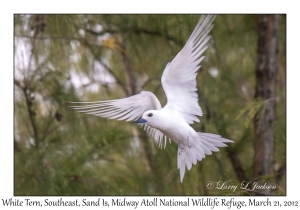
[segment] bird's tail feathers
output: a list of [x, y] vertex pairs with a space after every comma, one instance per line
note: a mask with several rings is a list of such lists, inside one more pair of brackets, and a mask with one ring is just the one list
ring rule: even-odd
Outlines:
[[197, 132], [197, 138], [192, 139], [191, 137], [190, 142], [190, 146], [189, 148], [188, 144], [182, 145], [178, 148], [178, 153], [177, 164], [178, 168], [180, 171], [180, 176], [181, 182], [182, 182], [185, 172], [186, 167], [189, 171], [190, 170], [192, 166], [192, 164], [196, 165], [197, 161], [201, 161], [205, 156], [206, 155], [211, 155], [213, 150], [214, 153], [220, 150], [216, 147], [226, 147], [228, 146], [224, 143], [232, 143], [233, 141], [223, 138], [219, 135], [207, 133]]

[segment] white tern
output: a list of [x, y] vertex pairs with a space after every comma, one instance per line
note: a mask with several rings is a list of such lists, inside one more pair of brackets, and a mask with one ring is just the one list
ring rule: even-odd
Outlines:
[[200, 121], [197, 116], [202, 116], [202, 111], [198, 103], [198, 99], [196, 79], [197, 73], [200, 67], [200, 63], [204, 58], [203, 53], [207, 48], [207, 43], [210, 38], [209, 33], [213, 26], [214, 15], [206, 15], [201, 17], [190, 37], [185, 45], [172, 61], [167, 64], [162, 75], [161, 82], [167, 98], [167, 103], [163, 108], [155, 95], [148, 91], [142, 91], [138, 94], [123, 99], [91, 102], [71, 102], [74, 103], [81, 103], [77, 106], [70, 106], [73, 108], [85, 113], [112, 119], [116, 118], [120, 120], [133, 121], [145, 127], [145, 130], [151, 134], [158, 145], [162, 146], [163, 139], [166, 145], [167, 137], [178, 144], [177, 166], [180, 171], [180, 179], [182, 183], [186, 168], [190, 171], [192, 164], [196, 165], [197, 161], [201, 161], [207, 155], [220, 150], [216, 147], [223, 147], [227, 146], [224, 142], [229, 143], [234, 141], [223, 138], [219, 135], [207, 133], [197, 132], [189, 125]]

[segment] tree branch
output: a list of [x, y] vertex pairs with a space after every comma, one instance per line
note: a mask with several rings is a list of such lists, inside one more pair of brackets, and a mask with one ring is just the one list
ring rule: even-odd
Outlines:
[[39, 36], [35, 38], [31, 36], [20, 34], [16, 34], [13, 36], [17, 37], [21, 37], [30, 39], [43, 40], [49, 39], [56, 40], [73, 40], [82, 41], [85, 39], [78, 37], [70, 37], [54, 36]]
[[179, 46], [183, 46], [184, 44], [184, 42], [179, 41], [174, 37], [170, 35], [166, 35], [160, 32], [156, 31], [152, 31], [148, 29], [142, 28], [128, 28], [126, 29], [117, 30], [111, 29], [102, 30], [101, 32], [97, 32], [89, 29], [84, 29], [85, 31], [89, 33], [97, 36], [101, 36], [107, 33], [112, 34], [130, 33], [139, 34], [144, 34], [159, 37], [161, 37], [169, 41], [171, 41], [179, 45]]
[[[135, 74], [132, 68], [131, 63], [129, 59], [127, 54], [125, 52], [127, 51], [125, 50], [124, 51], [120, 51], [123, 64], [125, 72], [126, 72], [125, 76], [127, 84], [128, 84], [130, 88], [128, 92], [129, 92], [129, 95], [127, 96], [134, 95], [137, 93], [136, 80]], [[124, 49], [126, 48], [125, 47], [123, 43], [120, 43], [121, 48]]]
[[160, 79], [162, 78], [158, 77], [151, 77], [153, 78], [149, 78], [141, 87], [142, 91], [144, 89], [147, 84], [154, 80], [158, 80], [160, 83]]
[[101, 65], [112, 75], [118, 85], [122, 87], [122, 88], [125, 92], [125, 93], [128, 97], [129, 95], [128, 89], [127, 89], [125, 84], [120, 80], [111, 68], [100, 60], [98, 60]]
[[279, 184], [279, 183], [284, 174], [285, 174], [286, 170], [286, 163], [285, 161], [275, 173], [275, 182], [278, 186]]
[[36, 124], [34, 118], [35, 113], [36, 112], [32, 111], [32, 102], [30, 98], [30, 92], [27, 88], [26, 86], [22, 89], [25, 97], [25, 99], [27, 110], [29, 117], [30, 123], [32, 127], [36, 145], [35, 145], [37, 149], [39, 146], [39, 138]]
[[239, 158], [237, 153], [233, 151], [230, 147], [227, 147], [226, 150], [228, 154], [229, 158], [234, 169], [236, 175], [240, 181], [241, 182], [249, 180], [246, 176], [245, 172]]
[[23, 92], [25, 98], [26, 106], [29, 117], [30, 122], [33, 132], [33, 133], [35, 140], [36, 145], [35, 145], [38, 149], [39, 145], [39, 138], [36, 124], [35, 123], [34, 118], [35, 112], [31, 110], [32, 106], [32, 102], [30, 98], [30, 92], [26, 85], [25, 85], [21, 82], [16, 79], [14, 79], [14, 84], [20, 88]]

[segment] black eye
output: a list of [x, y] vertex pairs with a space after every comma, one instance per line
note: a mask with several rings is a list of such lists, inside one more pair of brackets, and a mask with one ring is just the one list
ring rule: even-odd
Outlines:
[[151, 117], [154, 115], [151, 113], [149, 113], [148, 116]]

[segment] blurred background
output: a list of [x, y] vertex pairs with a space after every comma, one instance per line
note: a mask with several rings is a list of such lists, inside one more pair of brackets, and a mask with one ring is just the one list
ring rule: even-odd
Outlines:
[[[164, 68], [182, 48], [193, 30], [201, 15], [40, 15], [14, 15], [14, 191], [14, 195], [286, 195], [286, 15], [218, 15], [215, 19], [208, 48], [197, 78], [199, 102], [204, 114], [200, 123], [191, 125], [196, 131], [216, 133], [235, 142], [197, 163], [190, 171], [186, 171], [183, 183], [180, 183], [179, 172], [177, 168], [177, 144], [168, 142], [165, 149], [156, 146], [153, 139], [141, 128], [134, 124], [122, 121], [110, 120], [83, 114], [69, 108], [68, 101], [97, 101], [124, 98], [146, 90], [154, 92], [164, 107], [166, 100], [160, 81]], [[239, 186], [244, 181], [266, 183], [276, 186], [275, 190], [266, 189], [249, 191], [241, 189], [207, 189], [205, 184], [209, 181]]]

